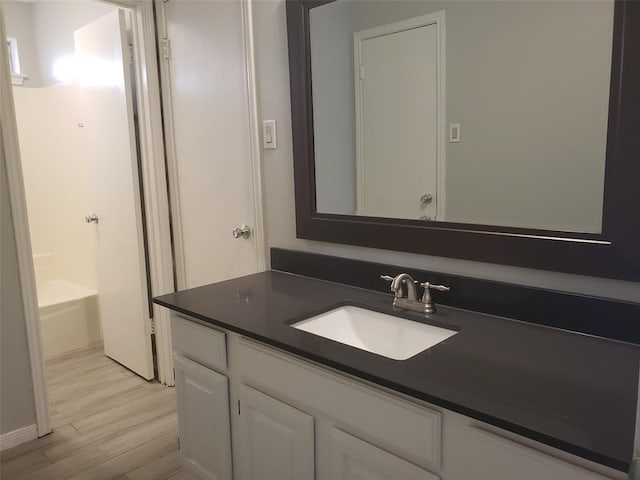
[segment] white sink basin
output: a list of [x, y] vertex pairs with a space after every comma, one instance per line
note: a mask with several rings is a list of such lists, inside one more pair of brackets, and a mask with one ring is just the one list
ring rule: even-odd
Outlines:
[[344, 306], [304, 320], [291, 325], [295, 328], [345, 344], [395, 360], [405, 360], [449, 338], [458, 332], [389, 315], [353, 306]]

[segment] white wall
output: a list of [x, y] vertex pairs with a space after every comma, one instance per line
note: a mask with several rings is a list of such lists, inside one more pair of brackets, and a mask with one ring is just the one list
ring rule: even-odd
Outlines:
[[9, 199], [5, 159], [1, 144], [0, 147], [0, 306], [0, 434], [7, 433], [36, 423], [35, 407], [33, 396], [30, 363], [27, 342], [25, 320], [19, 279], [16, 244]]
[[54, 0], [42, 0], [31, 2], [5, 0], [5, 19], [8, 36], [15, 36], [18, 40], [18, 44], [21, 66], [25, 73], [29, 76], [29, 80], [24, 82], [24, 87], [37, 87], [50, 85], [61, 82], [54, 75], [54, 65], [58, 61], [75, 53], [73, 32], [77, 29], [113, 10], [114, 6], [91, 0], [62, 1]]
[[4, 8], [6, 33], [8, 37], [16, 38], [18, 46], [19, 58], [22, 74], [27, 76], [23, 84], [24, 87], [37, 87], [42, 85], [42, 81], [40, 73], [40, 64], [37, 51], [33, 18], [34, 3], [21, 1], [4, 1]]
[[316, 166], [319, 211], [334, 213], [354, 212], [348, 197], [356, 190], [349, 163], [355, 162], [353, 126], [354, 122], [353, 32], [441, 10], [446, 11], [446, 29], [447, 123], [461, 123], [461, 143], [445, 143], [447, 172], [446, 187], [447, 221], [573, 231], [599, 232], [601, 228], [613, 16], [613, 1], [582, 2], [408, 1], [334, 2], [311, 10], [310, 19], [312, 62], [314, 102]]
[[103, 3], [87, 0], [66, 1], [48, 0], [42, 0], [34, 3], [34, 18], [35, 36], [40, 64], [40, 71], [45, 86], [59, 82], [53, 75], [53, 71], [56, 61], [74, 54], [75, 49], [73, 31], [112, 11], [115, 7]]
[[96, 230], [93, 224], [85, 223], [84, 216], [91, 213], [88, 171], [84, 150], [77, 90], [74, 84], [60, 84], [47, 87], [29, 89], [17, 87], [13, 89], [27, 203], [32, 248], [35, 256], [36, 280], [39, 285], [51, 279], [62, 278], [90, 289], [96, 289]]
[[75, 30], [114, 10], [114, 6], [88, 0], [68, 1], [43, 0], [34, 2], [8, 1], [5, 21], [9, 32], [16, 31], [21, 65], [29, 78], [23, 85], [40, 88], [13, 87], [27, 199], [31, 237], [38, 285], [52, 278], [62, 278], [91, 289], [96, 289], [95, 229], [84, 222], [84, 216], [91, 213], [87, 173], [79, 126], [81, 119], [74, 85], [62, 83], [53, 75], [56, 62], [75, 53], [74, 34]]
[[296, 239], [295, 222], [292, 146], [285, 6], [283, 0], [254, 2], [254, 24], [260, 119], [276, 119], [278, 126], [278, 150], [263, 151], [263, 178], [266, 237], [268, 246], [294, 249], [425, 269], [513, 283], [634, 301], [640, 301], [640, 283], [612, 280], [452, 259], [308, 241]]

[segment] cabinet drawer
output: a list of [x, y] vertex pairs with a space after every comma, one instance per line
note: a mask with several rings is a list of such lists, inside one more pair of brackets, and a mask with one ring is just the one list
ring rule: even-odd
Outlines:
[[330, 445], [327, 462], [331, 471], [330, 478], [349, 480], [353, 479], [370, 478], [394, 480], [398, 479], [407, 480], [439, 480], [439, 477], [377, 447], [350, 435], [338, 429], [331, 429], [329, 441]]
[[477, 427], [470, 427], [466, 439], [467, 444], [459, 447], [464, 448], [464, 453], [460, 455], [459, 460], [463, 467], [465, 478], [473, 478], [479, 480], [510, 480], [516, 478], [520, 480], [612, 480], [607, 477], [587, 470], [534, 449]]
[[238, 370], [244, 382], [254, 386], [304, 410], [320, 412], [333, 419], [347, 430], [385, 449], [421, 466], [441, 467], [441, 412], [419, 406], [353, 381], [248, 340], [241, 339], [238, 350]]
[[171, 324], [173, 351], [187, 358], [210, 368], [224, 371], [227, 367], [226, 336], [224, 332], [200, 325], [176, 315], [172, 315]]

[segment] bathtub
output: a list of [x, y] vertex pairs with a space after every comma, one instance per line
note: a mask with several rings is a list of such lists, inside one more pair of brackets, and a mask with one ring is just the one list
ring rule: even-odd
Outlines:
[[45, 358], [92, 345], [102, 340], [102, 336], [97, 305], [97, 292], [61, 279], [55, 279], [37, 285], [38, 302], [41, 330], [42, 349]]

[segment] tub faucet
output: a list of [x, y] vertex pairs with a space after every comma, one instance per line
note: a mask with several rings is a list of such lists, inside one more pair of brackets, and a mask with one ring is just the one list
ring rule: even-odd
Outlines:
[[[436, 309], [430, 294], [430, 289], [449, 292], [450, 288], [442, 285], [435, 285], [428, 282], [419, 283], [424, 289], [424, 293], [421, 300], [418, 301], [416, 287], [417, 282], [407, 273], [402, 273], [394, 277], [383, 275], [380, 278], [391, 282], [391, 290], [394, 294], [393, 306], [399, 308], [426, 314], [435, 313]], [[407, 297], [403, 296], [402, 284], [406, 284]]]

